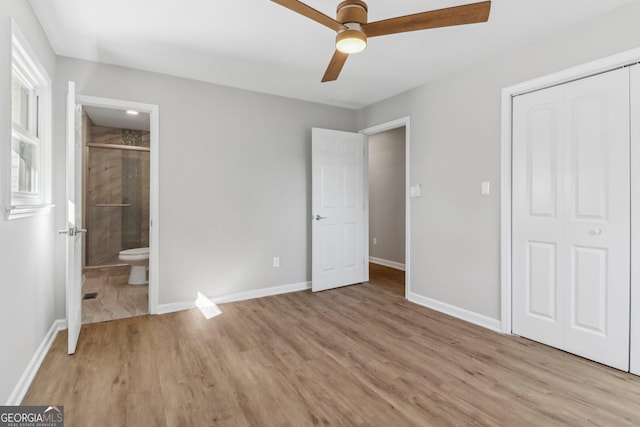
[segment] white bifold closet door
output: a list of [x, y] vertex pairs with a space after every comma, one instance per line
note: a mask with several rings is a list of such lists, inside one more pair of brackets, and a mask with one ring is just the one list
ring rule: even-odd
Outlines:
[[515, 97], [513, 101], [513, 223], [512, 237], [513, 329], [514, 333], [623, 370], [629, 369], [630, 291], [630, 158], [629, 68], [625, 68]]

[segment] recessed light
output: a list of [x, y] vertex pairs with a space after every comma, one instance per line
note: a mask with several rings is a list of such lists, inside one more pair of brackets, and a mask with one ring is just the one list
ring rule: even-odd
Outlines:
[[128, 110], [127, 109], [126, 114], [131, 115], [137, 116], [140, 113], [137, 111], [132, 110]]

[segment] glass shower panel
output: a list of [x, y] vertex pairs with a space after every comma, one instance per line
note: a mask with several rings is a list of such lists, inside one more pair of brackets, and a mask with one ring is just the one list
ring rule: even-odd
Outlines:
[[122, 210], [122, 249], [126, 249], [144, 247], [148, 247], [149, 197], [149, 153], [136, 151], [123, 151], [123, 204], [130, 205]]
[[119, 264], [118, 254], [121, 250], [148, 246], [149, 230], [149, 152], [106, 148], [89, 147], [86, 200], [87, 212], [87, 266], [98, 266]]

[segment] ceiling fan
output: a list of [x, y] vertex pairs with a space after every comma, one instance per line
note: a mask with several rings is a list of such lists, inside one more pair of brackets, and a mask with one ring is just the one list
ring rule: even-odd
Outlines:
[[488, 20], [491, 5], [491, 1], [487, 1], [414, 14], [368, 23], [367, 19], [368, 9], [366, 2], [359, 0], [344, 0], [337, 7], [337, 15], [334, 19], [297, 0], [272, 0], [272, 1], [330, 28], [337, 32], [336, 41], [336, 50], [323, 77], [322, 82], [333, 81], [337, 79], [344, 65], [349, 54], [359, 53], [366, 48], [367, 38], [412, 31], [443, 27], [484, 22]]

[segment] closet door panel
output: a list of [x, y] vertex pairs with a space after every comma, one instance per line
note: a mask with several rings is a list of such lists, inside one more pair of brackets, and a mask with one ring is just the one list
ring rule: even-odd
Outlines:
[[566, 299], [569, 316], [565, 324], [564, 349], [571, 352], [623, 370], [628, 370], [629, 363], [630, 283], [630, 169], [629, 100], [629, 70], [624, 68], [577, 81], [565, 85], [565, 118], [563, 125], [566, 144], [566, 170], [569, 210], [566, 227], [571, 259]]
[[630, 66], [630, 92], [631, 100], [630, 104], [631, 132], [631, 190], [632, 194], [631, 203], [631, 240], [632, 249], [631, 256], [631, 303], [630, 364], [630, 371], [640, 376], [640, 196], [634, 197], [640, 194], [640, 65]]
[[512, 327], [514, 333], [556, 347], [562, 347], [563, 335], [564, 312], [561, 308], [559, 284], [562, 279], [557, 267], [562, 264], [560, 248], [563, 244], [563, 207], [564, 189], [558, 168], [563, 160], [560, 130], [558, 120], [562, 105], [562, 89], [556, 87], [514, 98], [513, 187], [513, 235], [512, 252], [513, 286], [513, 306]]

